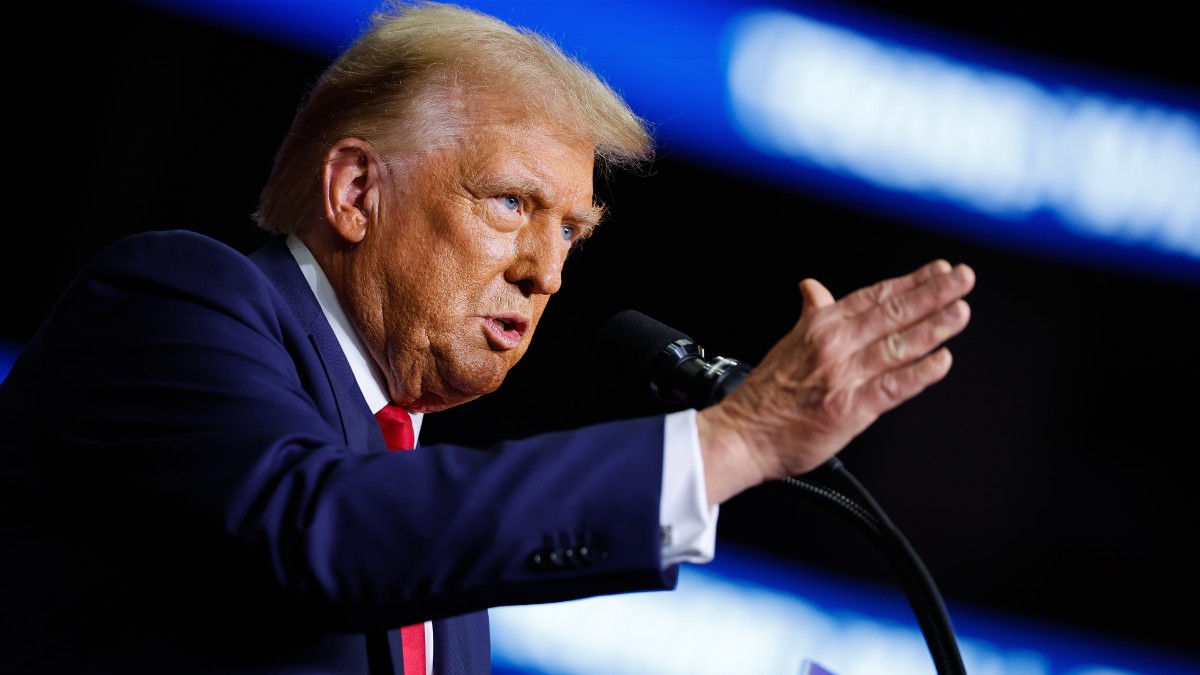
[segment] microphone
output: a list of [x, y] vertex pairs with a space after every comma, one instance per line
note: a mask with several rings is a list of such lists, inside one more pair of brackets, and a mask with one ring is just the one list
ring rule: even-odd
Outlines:
[[703, 348], [687, 335], [640, 312], [630, 309], [614, 314], [601, 329], [601, 343], [611, 350], [610, 354], [620, 363], [634, 367], [639, 376], [648, 376], [651, 390], [663, 403], [700, 409], [719, 401], [742, 382], [753, 367], [743, 361], [723, 356], [707, 357]]

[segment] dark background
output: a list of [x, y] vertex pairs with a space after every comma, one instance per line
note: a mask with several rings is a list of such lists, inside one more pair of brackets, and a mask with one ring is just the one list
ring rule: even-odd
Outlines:
[[[712, 353], [756, 362], [799, 316], [798, 280], [814, 276], [838, 296], [938, 257], [971, 263], [978, 275], [969, 329], [950, 343], [956, 362], [947, 379], [883, 418], [844, 450], [842, 459], [911, 541], [950, 603], [985, 607], [1200, 656], [1197, 619], [1197, 442], [1194, 425], [1200, 369], [1200, 289], [1197, 285], [960, 239], [896, 216], [892, 218], [675, 159], [668, 152], [649, 175], [620, 174], [599, 192], [610, 206], [610, 219], [567, 266], [565, 288], [549, 308], [534, 347], [498, 394], [428, 419], [423, 442], [443, 439], [477, 443], [658, 409], [641, 383], [612, 378], [594, 336], [604, 320], [619, 309], [636, 308], [691, 335]], [[0, 339], [26, 340], [75, 270], [102, 246], [122, 235], [148, 229], [187, 228], [205, 232], [246, 250], [262, 239], [249, 217], [279, 141], [303, 92], [326, 63], [325, 56], [115, 0], [49, 8], [38, 27], [18, 26], [10, 59], [9, 203], [4, 271], [5, 309]], [[1019, 50], [1186, 92], [1200, 91], [1193, 24], [1164, 1], [1066, 11], [1045, 2], [885, 3], [859, 5]], [[816, 509], [761, 489], [740, 496], [722, 508], [721, 538], [864, 579], [894, 584], [887, 564], [855, 532]]]

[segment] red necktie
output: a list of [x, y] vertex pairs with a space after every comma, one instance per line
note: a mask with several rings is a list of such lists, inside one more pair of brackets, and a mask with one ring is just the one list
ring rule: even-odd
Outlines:
[[415, 444], [413, 427], [410, 415], [406, 409], [396, 405], [389, 404], [375, 414], [377, 420], [384, 435], [389, 451], [412, 450]]
[[[389, 451], [402, 451], [413, 450], [415, 443], [413, 425], [408, 411], [397, 405], [389, 404], [375, 414], [386, 441]], [[423, 623], [418, 623], [400, 628], [403, 650], [404, 672], [407, 675], [426, 675], [425, 628]]]

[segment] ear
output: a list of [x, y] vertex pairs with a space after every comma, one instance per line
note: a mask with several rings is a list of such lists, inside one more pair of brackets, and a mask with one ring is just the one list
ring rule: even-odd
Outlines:
[[354, 244], [360, 243], [365, 237], [375, 203], [378, 182], [382, 175], [383, 165], [371, 144], [364, 140], [352, 137], [338, 140], [328, 151], [322, 166], [322, 190], [324, 201], [324, 215], [332, 230], [345, 241]]

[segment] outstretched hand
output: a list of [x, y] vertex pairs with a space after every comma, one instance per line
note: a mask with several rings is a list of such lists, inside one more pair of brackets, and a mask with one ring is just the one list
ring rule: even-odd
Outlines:
[[709, 503], [717, 504], [755, 485], [811, 471], [827, 461], [883, 414], [945, 377], [952, 363], [945, 342], [965, 329], [971, 315], [964, 297], [973, 289], [975, 278], [972, 268], [938, 259], [909, 274], [877, 283], [837, 299], [818, 281], [806, 278], [799, 286], [803, 301], [800, 318], [792, 329], [768, 351], [761, 363], [723, 400], [698, 412], [698, 425]]

